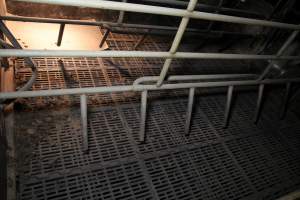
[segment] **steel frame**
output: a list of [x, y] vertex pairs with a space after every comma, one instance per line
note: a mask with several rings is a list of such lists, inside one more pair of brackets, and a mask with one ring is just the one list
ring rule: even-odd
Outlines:
[[[12, 21], [29, 22], [44, 23], [65, 24], [93, 26], [99, 26], [103, 28], [109, 29], [114, 32], [123, 34], [126, 33], [145, 34], [145, 33], [149, 34], [158, 35], [166, 35], [173, 34], [177, 29], [177, 27], [169, 26], [151, 25], [137, 24], [133, 24], [121, 22], [96, 21], [73, 20], [67, 19], [40, 18], [36, 17], [12, 16], [0, 16], [0, 20]], [[197, 29], [191, 28], [187, 28], [186, 31], [187, 36], [198, 35], [208, 37], [212, 37], [211, 35], [207, 35], [207, 30]], [[246, 36], [258, 36], [256, 35], [243, 33], [223, 31], [212, 31], [208, 32], [217, 37], [223, 34], [228, 34]]]
[[[12, 56], [23, 57], [42, 57], [46, 56], [65, 57], [145, 57], [166, 58], [163, 68], [159, 77], [144, 77], [137, 79], [133, 85], [86, 88], [65, 89], [44, 91], [28, 91], [5, 93], [0, 93], [0, 99], [6, 99], [23, 98], [47, 96], [74, 95], [81, 95], [80, 101], [81, 105], [82, 122], [84, 143], [84, 150], [86, 151], [88, 147], [87, 132], [87, 94], [106, 93], [134, 91], [141, 92], [141, 99], [142, 103], [141, 108], [140, 137], [140, 142], [145, 142], [145, 130], [147, 111], [147, 100], [148, 92], [154, 90], [189, 89], [189, 95], [188, 108], [186, 118], [185, 134], [188, 134], [191, 121], [195, 92], [196, 88], [224, 87], [228, 87], [227, 98], [224, 119], [224, 127], [227, 127], [229, 120], [232, 97], [235, 87], [239, 86], [254, 85], [259, 85], [257, 106], [255, 112], [254, 123], [258, 121], [261, 109], [264, 90], [265, 85], [274, 84], [287, 84], [287, 93], [285, 98], [283, 112], [285, 112], [291, 83], [300, 83], [300, 78], [288, 79], [265, 79], [260, 77], [253, 80], [220, 81], [196, 82], [204, 77], [188, 77], [180, 76], [168, 78], [168, 81], [197, 81], [190, 83], [163, 83], [167, 74], [168, 70], [173, 59], [189, 58], [192, 59], [233, 59], [274, 60], [287, 59], [291, 60], [300, 59], [298, 56], [282, 56], [283, 52], [296, 37], [300, 29], [299, 25], [276, 22], [224, 15], [213, 13], [209, 13], [193, 11], [197, 4], [197, 0], [190, 0], [187, 9], [179, 9], [128, 3], [126, 1], [118, 2], [98, 0], [99, 1], [86, 0], [16, 0], [25, 2], [42, 3], [93, 8], [116, 10], [120, 10], [122, 15], [126, 12], [134, 12], [181, 17], [183, 18], [178, 29], [171, 48], [169, 52], [120, 51], [57, 51], [35, 50], [13, 50], [9, 49], [0, 51], [0, 57], [8, 57]], [[257, 25], [276, 28], [289, 29], [295, 31], [279, 51], [276, 55], [261, 55], [206, 53], [176, 52], [179, 46], [183, 35], [187, 30], [187, 26], [190, 18], [231, 23], [251, 25]], [[140, 84], [145, 81], [156, 81], [156, 84]], [[219, 75], [211, 75], [215, 78]], [[239, 78], [236, 74], [234, 78]], [[265, 69], [268, 71], [269, 66]]]

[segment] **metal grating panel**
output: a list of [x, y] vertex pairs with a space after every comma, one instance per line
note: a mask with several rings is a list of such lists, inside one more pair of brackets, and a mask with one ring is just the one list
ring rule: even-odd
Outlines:
[[248, 196], [252, 194], [251, 188], [247, 183], [241, 173], [236, 168], [233, 162], [220, 144], [214, 144], [209, 146], [199, 148], [184, 152], [181, 152], [155, 158], [150, 159], [145, 161], [148, 170], [153, 180], [153, 182], [159, 194], [160, 199], [240, 199]]
[[[255, 102], [256, 94], [241, 94], [237, 100], [231, 120], [232, 129], [224, 130], [218, 125], [223, 123], [222, 116], [225, 98], [220, 96], [199, 96], [196, 102], [191, 135], [187, 137], [183, 135], [184, 117], [187, 105], [186, 99], [150, 102], [147, 126], [148, 139], [146, 144], [138, 144], [139, 110], [141, 105], [133, 104], [93, 109], [89, 110], [89, 136], [90, 150], [89, 154], [82, 154], [81, 147], [80, 117], [77, 109], [48, 112], [40, 111], [32, 113], [21, 112], [16, 120], [24, 120], [23, 126], [16, 127], [18, 145], [24, 144], [22, 150], [18, 152], [18, 164], [25, 166], [18, 169], [19, 199], [196, 199], [274, 199], [295, 189], [300, 187], [300, 154], [296, 149], [289, 145], [290, 139], [283, 137], [282, 129], [278, 129], [271, 123], [266, 123], [265, 127], [254, 126], [251, 119], [245, 119], [253, 109], [244, 99]], [[289, 127], [294, 130], [299, 129], [299, 124], [281, 121], [280, 127]], [[29, 138], [25, 133], [30, 134], [32, 138], [41, 138], [31, 144], [23, 138]], [[262, 120], [268, 120], [268, 113], [262, 112]], [[289, 117], [294, 117], [293, 113], [289, 112]], [[28, 146], [33, 147], [26, 152]], [[273, 100], [265, 103], [272, 104]]]
[[[82, 137], [81, 139], [80, 117], [77, 111], [75, 114], [74, 112], [54, 113], [50, 115], [44, 121], [41, 115], [41, 120], [35, 129], [29, 129], [30, 132], [36, 132], [43, 135], [43, 136], [34, 150], [34, 154], [30, 159], [30, 163], [20, 163], [25, 165], [22, 173], [26, 176], [38, 175], [45, 176], [50, 172], [66, 173], [68, 170], [84, 166], [88, 164], [96, 164], [102, 162], [126, 158], [135, 155], [126, 131], [123, 126], [121, 119], [115, 109], [108, 109], [89, 113], [89, 146], [90, 151], [87, 155], [82, 152], [81, 145]], [[35, 119], [34, 116], [38, 113], [33, 113], [30, 119]], [[58, 118], [55, 115], [63, 115]], [[19, 129], [24, 130], [23, 125]], [[21, 135], [23, 132], [16, 132]]]
[[153, 199], [146, 182], [145, 181], [139, 165], [137, 162], [132, 162], [121, 165], [93, 170], [83, 173], [75, 173], [71, 175], [63, 175], [58, 178], [49, 178], [33, 183], [27, 184], [27, 187], [24, 188], [20, 197], [22, 199], [90, 199]]

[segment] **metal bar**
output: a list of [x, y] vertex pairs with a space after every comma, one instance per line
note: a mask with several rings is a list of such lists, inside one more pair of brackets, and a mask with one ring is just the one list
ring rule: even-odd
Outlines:
[[[22, 47], [17, 40], [13, 35], [5, 24], [1, 19], [0, 21], [0, 29], [3, 33], [8, 39], [12, 44], [15, 47], [13, 48], [22, 49]], [[35, 67], [35, 65], [32, 59], [27, 57], [26, 59], [25, 57], [25, 62], [29, 65], [30, 65], [33, 70]]]
[[[125, 12], [124, 11], [120, 11], [119, 16], [117, 22], [118, 23], [122, 23], [124, 19]], [[122, 0], [122, 2], [126, 3], [128, 1], [126, 0]]]
[[[160, 31], [177, 31], [178, 27], [167, 26], [151, 25], [137, 24], [119, 23], [103, 21], [94, 21], [74, 20], [64, 19], [42, 18], [33, 17], [15, 16], [0, 16], [0, 20], [16, 21], [27, 22], [46, 23], [69, 24], [77, 25], [98, 26], [102, 26], [100, 27], [107, 26], [112, 28], [116, 27], [123, 28], [127, 28], [142, 29], [140, 30], [134, 30], [136, 31], [140, 31], [144, 29], [148, 29]], [[187, 28], [185, 32], [190, 32], [194, 34], [198, 33], [201, 34], [205, 33], [205, 30], [191, 28]], [[232, 34], [230, 33], [232, 32], [219, 31], [215, 31], [212, 33], [217, 34]], [[237, 34], [239, 33], [231, 33], [233, 34]], [[122, 30], [118, 30], [116, 31], [120, 31]]]
[[142, 36], [135, 45], [134, 44], [133, 50], [136, 50], [145, 40], [147, 36], [147, 34], [143, 34]]
[[258, 97], [256, 109], [254, 119], [254, 123], [257, 124], [257, 122], [258, 122], [261, 110], [263, 96], [264, 90], [265, 85], [264, 84], [260, 84], [259, 87]]
[[[14, 47], [4, 41], [5, 38], [3, 33], [0, 30], [0, 48], [9, 48]], [[0, 58], [0, 68], [4, 68], [4, 70], [7, 70], [9, 67], [9, 63], [7, 58]]]
[[227, 95], [227, 99], [225, 111], [224, 118], [224, 123], [223, 128], [227, 128], [228, 126], [228, 125], [230, 114], [232, 102], [232, 98], [234, 87], [235, 86], [229, 86], [228, 89]]
[[288, 82], [286, 84], [286, 91], [283, 103], [283, 105], [280, 115], [280, 119], [284, 119], [285, 116], [287, 111], [288, 104], [290, 99], [291, 84], [292, 83]]
[[224, 15], [201, 12], [197, 11], [189, 12], [185, 10], [181, 9], [169, 8], [157, 6], [153, 6], [130, 3], [118, 2], [100, 0], [100, 1], [73, 0], [67, 0], [69, 1], [63, 0], [14, 0], [17, 1], [37, 3], [42, 3], [58, 5], [74, 6], [79, 7], [93, 8], [114, 10], [132, 12], [153, 14], [162, 15], [181, 17], [186, 17], [198, 19], [215, 21], [233, 23], [251, 25], [257, 25], [277, 28], [298, 30], [300, 29], [299, 25], [283, 23], [264, 20], [260, 20], [247, 18]]
[[1, 39], [0, 40], [0, 45], [4, 47], [5, 48], [13, 48], [15, 47], [5, 41]]
[[[25, 59], [24, 57], [25, 62], [30, 66], [32, 71], [32, 75], [27, 83], [21, 87], [18, 91], [23, 91], [28, 90], [31, 88], [35, 81], [37, 77], [37, 68], [35, 63], [30, 57], [26, 57]], [[10, 31], [3, 21], [1, 19], [0, 21], [0, 29], [3, 33], [8, 39], [12, 44], [14, 48], [22, 49], [22, 47], [14, 36]], [[2, 50], [0, 51], [4, 51], [6, 50]]]
[[22, 49], [22, 47], [19, 43], [15, 38], [8, 28], [3, 21], [0, 21], [0, 29], [7, 38], [12, 44], [14, 48]]
[[[220, 7], [220, 11], [225, 12], [231, 12], [240, 14], [244, 14], [251, 15], [254, 17], [259, 17], [264, 18], [265, 16], [263, 14], [251, 11], [237, 9], [224, 7]], [[188, 4], [189, 3], [185, 1], [171, 0], [141, 0], [144, 2], [159, 3], [172, 5], [177, 6], [187, 6]], [[204, 10], [214, 11], [219, 8], [215, 7], [217, 6], [198, 3], [196, 7], [198, 9], [203, 11]]]
[[145, 51], [99, 51], [77, 50], [30, 50], [8, 49], [4, 49], [0, 51], [0, 57], [91, 57], [126, 58], [136, 57], [137, 58], [166, 58], [187, 59], [185, 58], [194, 59], [207, 59], [230, 60], [300, 60], [300, 56], [287, 56], [265, 55], [238, 54], [207, 53], [203, 53], [181, 52], [176, 52], [174, 55], [169, 52]]
[[99, 48], [102, 48], [105, 42], [109, 35], [110, 31], [110, 29], [106, 29], [106, 31], [103, 37], [102, 38], [101, 42], [100, 43]]
[[[209, 74], [207, 75], [179, 75], [169, 76], [167, 80], [168, 81], [182, 81], [201, 80], [220, 79], [226, 79], [231, 78], [229, 79], [236, 78], [254, 78], [258, 75], [254, 74]], [[133, 85], [136, 85], [141, 84], [145, 82], [154, 82], [158, 80], [159, 78], [159, 76], [147, 76], [136, 79], [133, 83]]]
[[80, 101], [81, 115], [81, 119], [83, 142], [83, 152], [86, 153], [87, 153], [89, 147], [88, 146], [88, 133], [87, 116], [87, 96], [85, 94], [81, 94], [83, 95], [80, 95]]
[[[187, 28], [186, 31], [183, 37], [200, 36], [198, 37], [212, 38], [221, 37], [224, 35], [228, 35], [240, 37], [235, 39], [251, 37], [257, 37], [258, 35], [259, 34], [253, 33], [240, 32], [234, 31], [236, 32], [217, 30], [213, 30], [209, 31], [209, 35], [207, 30], [203, 29], [197, 29], [197, 31], [187, 31]], [[115, 27], [111, 27], [111, 32], [121, 34], [139, 34], [156, 35], [163, 36], [168, 35], [172, 35], [172, 36], [176, 34], [176, 30], [168, 30], [160, 29], [162, 30], [152, 29], [139, 29], [133, 28]], [[259, 36], [264, 37], [266, 37], [266, 35], [262, 34]]]
[[139, 138], [141, 143], [144, 143], [145, 141], [145, 129], [146, 123], [147, 107], [147, 92], [148, 94], [147, 90], [143, 90], [145, 91], [142, 91], [141, 100], [141, 113], [140, 130], [140, 138]]
[[300, 78], [293, 79], [267, 79], [260, 81], [255, 80], [239, 81], [230, 81], [208, 82], [186, 83], [169, 84], [165, 84], [158, 88], [155, 84], [153, 85], [127, 85], [99, 87], [76, 88], [70, 89], [64, 89], [46, 90], [34, 91], [14, 92], [0, 93], [0, 99], [28, 98], [33, 97], [58, 96], [66, 95], [87, 94], [110, 93], [117, 92], [140, 91], [149, 90], [147, 91], [162, 90], [182, 89], [197, 88], [206, 88], [217, 87], [240, 86], [252, 86], [256, 85], [279, 84], [284, 84], [288, 82], [294, 83], [292, 82], [298, 83], [300, 82]]
[[[180, 24], [177, 32], [174, 39], [171, 47], [169, 51], [172, 55], [175, 54], [179, 46], [186, 28], [188, 24], [190, 18], [188, 17], [183, 17]], [[167, 74], [169, 68], [172, 62], [172, 60], [171, 58], [167, 58], [160, 73], [160, 77], [158, 81], [157, 82], [157, 86], [161, 86]], [[190, 0], [186, 11], [189, 13], [193, 12], [194, 9], [197, 3], [197, 0]]]
[[193, 109], [194, 100], [195, 92], [195, 88], [190, 88], [189, 93], [188, 105], [186, 117], [185, 130], [185, 135], [189, 135], [191, 122], [192, 115]]
[[[289, 46], [292, 43], [299, 33], [299, 31], [294, 31], [285, 42], [281, 48], [279, 50], [276, 55], [277, 56], [281, 56]], [[268, 66], [265, 69], [259, 78], [259, 80], [261, 80], [265, 78], [265, 77], [271, 69], [273, 67], [274, 63], [272, 62], [270, 62]]]
[[61, 25], [60, 23], [59, 36], [58, 34], [57, 46], [60, 46], [62, 41], [63, 33], [64, 31], [65, 25], [63, 22]]

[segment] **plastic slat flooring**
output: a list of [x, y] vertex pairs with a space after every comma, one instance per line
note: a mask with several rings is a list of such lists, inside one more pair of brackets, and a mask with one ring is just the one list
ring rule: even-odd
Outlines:
[[[165, 59], [149, 58], [60, 58], [33, 58], [38, 67], [38, 74], [37, 79], [31, 90], [47, 90], [71, 88], [97, 87], [123, 85], [131, 85], [137, 79], [144, 76], [158, 76], [163, 65]], [[224, 61], [220, 62], [212, 60], [198, 60], [196, 64], [187, 59], [175, 59], [172, 63], [168, 75], [176, 75], [214, 73], [226, 72], [227, 73], [239, 73], [238, 69], [246, 69], [248, 65], [239, 61]], [[59, 96], [61, 97], [46, 97], [22, 99], [18, 100], [24, 110], [31, 110], [52, 107], [54, 108], [62, 106], [79, 105], [79, 97]], [[124, 92], [120, 93], [89, 95], [89, 106], [95, 105], [97, 106], [101, 105], [105, 106], [124, 103], [140, 101], [140, 94], [133, 92]], [[140, 36], [134, 35], [114, 34], [110, 32], [107, 42], [110, 50], [131, 50], [139, 39]], [[164, 38], [148, 36], [138, 50], [149, 51], [165, 51], [170, 47], [170, 42]], [[16, 59], [14, 62], [16, 73], [17, 86], [20, 87], [26, 83], [31, 77], [31, 69], [25, 63], [23, 59]], [[171, 90], [169, 91], [159, 91], [151, 92], [150, 99], [167, 98], [174, 97], [185, 96], [189, 93], [184, 90]], [[64, 64], [64, 70], [62, 70], [59, 64], [59, 60], [62, 60]]]
[[[25, 112], [16, 115], [16, 120], [24, 120], [21, 126], [15, 127], [17, 136], [26, 134], [25, 129], [30, 127], [35, 130], [34, 138], [40, 137], [39, 142], [32, 146], [32, 151], [18, 172], [18, 199], [25, 199], [203, 199], [275, 199], [300, 187], [300, 155], [299, 151], [300, 131], [299, 118], [289, 111], [285, 120], [279, 120], [277, 111], [280, 104], [280, 97], [269, 94], [264, 104], [264, 108], [258, 125], [253, 125], [252, 118], [256, 101], [257, 93], [239, 94], [235, 102], [228, 129], [222, 129], [224, 107], [226, 100], [225, 95], [203, 96], [198, 96], [195, 104], [190, 136], [184, 136], [184, 118], [187, 107], [187, 99], [149, 102], [148, 117], [146, 129], [147, 139], [146, 144], [139, 144], [138, 136], [140, 104], [130, 104], [111, 107], [102, 107], [90, 109], [88, 116], [89, 154], [82, 153], [82, 138], [80, 128], [80, 117], [79, 110], [74, 108], [69, 110], [48, 112], [47, 111]], [[32, 125], [36, 118], [39, 124]]]

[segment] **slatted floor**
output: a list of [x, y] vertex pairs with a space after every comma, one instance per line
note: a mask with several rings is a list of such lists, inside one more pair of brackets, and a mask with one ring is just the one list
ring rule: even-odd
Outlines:
[[18, 199], [25, 199], [275, 199], [300, 187], [300, 131], [299, 118], [292, 112], [288, 112], [286, 120], [278, 120], [278, 108], [280, 104], [280, 96], [270, 93], [267, 97], [260, 121], [257, 126], [253, 124], [251, 117], [253, 113], [256, 101], [256, 94], [252, 93], [238, 95], [233, 111], [229, 128], [225, 130], [221, 128], [226, 97], [223, 95], [201, 96], [197, 98], [190, 136], [183, 136], [184, 117], [187, 103], [186, 99], [180, 99], [169, 101], [153, 101], [149, 106], [149, 113], [146, 130], [148, 139], [146, 144], [139, 144], [138, 140], [139, 114], [140, 104], [131, 104], [109, 107], [110, 106], [89, 109], [88, 120], [89, 143], [90, 149], [88, 154], [82, 154], [82, 141], [80, 129], [80, 119], [79, 110], [75, 108], [49, 112], [45, 111], [27, 112], [22, 112], [17, 115], [15, 120], [23, 120], [23, 123], [15, 128], [17, 136], [17, 144], [21, 145], [32, 144], [28, 151], [17, 149], [19, 157], [18, 180]]
[[[158, 76], [165, 60], [161, 59], [149, 58], [112, 58], [41, 58], [33, 58], [38, 67], [38, 77], [31, 90], [49, 90], [67, 88], [99, 87], [104, 86], [127, 85], [131, 84], [138, 78], [145, 76]], [[240, 61], [224, 61], [220, 62], [212, 60], [195, 62], [190, 60], [174, 60], [169, 71], [169, 75], [184, 74], [220, 73], [220, 71], [226, 71], [226, 73], [239, 73], [240, 68], [244, 70], [242, 73], [246, 73], [245, 70], [248, 69], [248, 64]], [[41, 108], [66, 106], [79, 104], [79, 97], [74, 97], [63, 96], [61, 97], [46, 97], [31, 99], [20, 99], [17, 101], [22, 105], [22, 109], [28, 110], [41, 109]], [[121, 93], [90, 95], [88, 105], [111, 105], [129, 102], [139, 102], [140, 94], [131, 92]], [[132, 35], [123, 35], [110, 33], [107, 42], [111, 50], [131, 50], [139, 39], [140, 36]], [[144, 43], [140, 45], [138, 50], [151, 51], [165, 51], [170, 47], [170, 43], [167, 38], [152, 37], [148, 36]], [[17, 86], [20, 87], [26, 83], [31, 77], [31, 69], [25, 64], [23, 59], [17, 59], [14, 63], [16, 71]], [[163, 97], [168, 98], [172, 96], [187, 96], [187, 91], [177, 90], [171, 91], [159, 91], [151, 93], [151, 99], [155, 99]], [[181, 47], [183, 51], [191, 47], [191, 44]], [[64, 71], [59, 64], [59, 60], [63, 60]]]
[[[224, 95], [198, 96], [189, 137], [184, 136], [184, 119], [187, 106], [187, 91], [183, 90], [150, 92], [149, 116], [147, 122], [147, 144], [139, 144], [138, 139], [140, 104], [140, 93], [121, 93], [89, 95], [88, 127], [90, 152], [83, 155], [79, 107], [69, 107], [79, 103], [79, 98], [66, 96], [18, 100], [24, 110], [33, 110], [33, 112], [20, 112], [15, 115], [16, 124], [17, 176], [18, 199], [197, 199], [274, 199], [300, 187], [300, 127], [299, 118], [290, 111], [284, 121], [278, 121], [281, 93], [275, 92], [269, 94], [259, 124], [254, 126], [252, 120], [257, 94], [251, 93], [238, 95], [228, 129], [222, 129], [224, 107], [226, 98]], [[126, 59], [74, 58], [35, 58], [39, 71], [37, 80], [33, 86], [33, 90], [44, 90], [77, 87], [92, 87], [131, 84], [138, 77], [158, 75], [163, 64], [163, 59], [144, 59], [138, 58]], [[247, 69], [248, 64], [237, 61], [200, 61], [196, 63], [185, 60], [176, 60], [170, 69], [170, 74], [197, 74], [225, 72], [232, 73]], [[112, 50], [132, 50], [140, 36], [110, 34], [107, 42]], [[164, 51], [171, 45], [166, 39], [149, 37], [137, 50]], [[20, 58], [15, 62], [18, 85], [24, 84], [31, 76], [30, 70]], [[65, 71], [64, 73], [58, 63], [59, 59], [63, 60]], [[162, 100], [163, 96], [169, 100]]]

